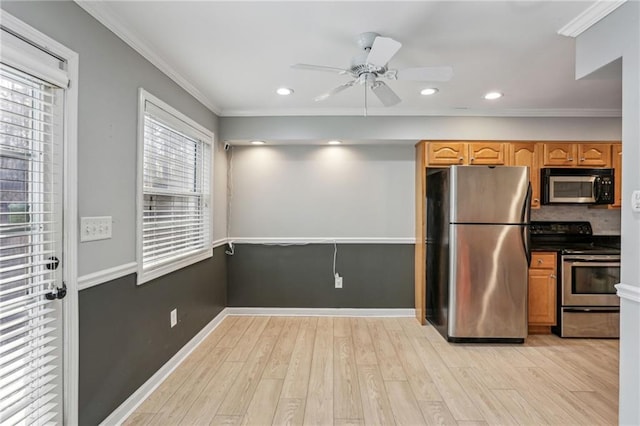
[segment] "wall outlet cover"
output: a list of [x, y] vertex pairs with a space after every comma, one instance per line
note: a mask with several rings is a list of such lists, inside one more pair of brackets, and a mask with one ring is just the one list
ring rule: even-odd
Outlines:
[[340, 289], [342, 288], [343, 284], [343, 277], [342, 277], [337, 274], [335, 276], [335, 288]]

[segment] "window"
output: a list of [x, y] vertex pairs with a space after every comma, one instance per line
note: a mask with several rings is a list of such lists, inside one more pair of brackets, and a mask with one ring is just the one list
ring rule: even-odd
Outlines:
[[139, 266], [138, 285], [167, 273], [212, 256], [211, 198], [210, 194], [212, 170], [211, 163], [213, 134], [144, 90], [140, 88], [140, 116], [138, 177], [139, 181], [138, 210], [138, 260]]

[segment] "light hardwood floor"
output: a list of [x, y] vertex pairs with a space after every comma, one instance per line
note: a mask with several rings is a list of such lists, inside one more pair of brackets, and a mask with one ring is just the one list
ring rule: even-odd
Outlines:
[[204, 425], [237, 424], [394, 425], [472, 425], [543, 424], [564, 425], [617, 424], [618, 386], [618, 340], [562, 339], [555, 336], [529, 336], [524, 345], [448, 344], [431, 326], [421, 326], [412, 318], [377, 318], [232, 316], [226, 318], [126, 421], [125, 425]]

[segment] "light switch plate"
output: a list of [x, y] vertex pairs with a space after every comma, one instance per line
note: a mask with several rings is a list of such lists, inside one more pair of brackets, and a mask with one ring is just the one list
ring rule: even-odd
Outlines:
[[101, 217], [81, 217], [80, 224], [80, 241], [82, 242], [109, 239], [112, 237], [112, 216], [103, 216]]
[[640, 190], [636, 190], [632, 192], [632, 194], [631, 207], [633, 212], [640, 212]]

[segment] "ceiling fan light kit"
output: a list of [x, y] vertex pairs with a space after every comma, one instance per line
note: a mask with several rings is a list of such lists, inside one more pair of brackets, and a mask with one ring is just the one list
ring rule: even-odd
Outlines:
[[403, 45], [394, 39], [380, 36], [377, 32], [366, 32], [359, 35], [356, 39], [357, 44], [363, 51], [352, 58], [349, 69], [307, 64], [293, 64], [292, 68], [336, 73], [340, 75], [349, 75], [353, 78], [348, 82], [340, 85], [314, 98], [315, 101], [322, 101], [347, 89], [357, 84], [364, 86], [365, 102], [365, 116], [367, 106], [366, 93], [369, 88], [385, 107], [391, 107], [401, 102], [400, 97], [384, 82], [377, 79], [384, 78], [391, 80], [428, 81], [449, 81], [453, 75], [452, 67], [428, 67], [410, 68], [402, 70], [389, 69], [388, 63]]

